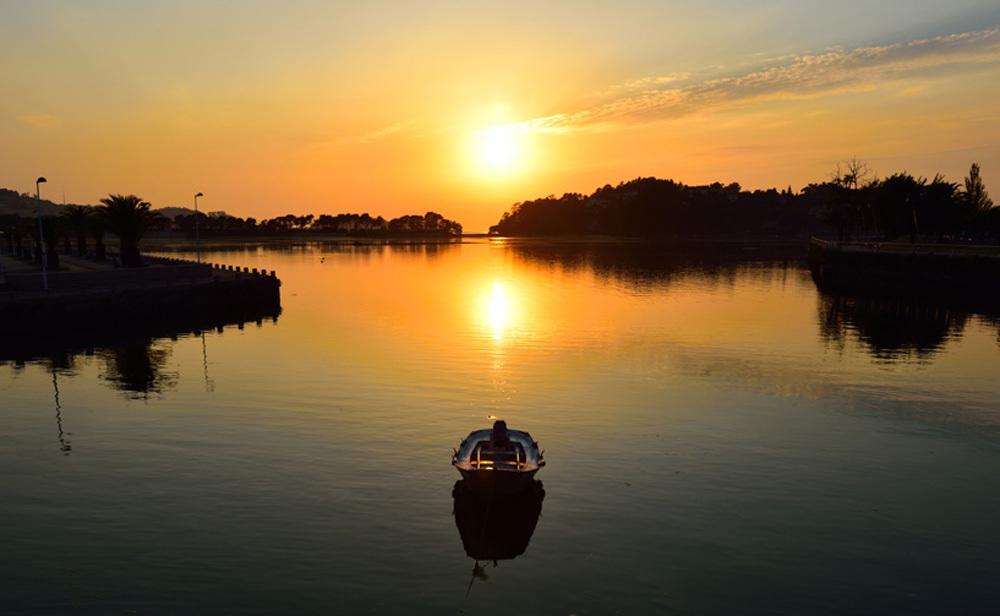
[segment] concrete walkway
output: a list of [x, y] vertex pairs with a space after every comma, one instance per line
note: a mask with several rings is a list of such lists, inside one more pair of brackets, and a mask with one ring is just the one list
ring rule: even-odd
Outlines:
[[[111, 260], [99, 261], [69, 255], [59, 254], [60, 268], [54, 271], [65, 272], [100, 271], [113, 269], [113, 264]], [[0, 254], [0, 263], [7, 274], [40, 272], [42, 268], [32, 262], [18, 259], [6, 254]]]
[[68, 271], [94, 271], [109, 270], [113, 269], [113, 263], [110, 259], [101, 261], [68, 255], [60, 255], [61, 269]]
[[33, 263], [20, 260], [5, 254], [0, 254], [0, 265], [5, 273], [28, 273], [34, 271], [39, 271], [40, 268], [36, 267]]

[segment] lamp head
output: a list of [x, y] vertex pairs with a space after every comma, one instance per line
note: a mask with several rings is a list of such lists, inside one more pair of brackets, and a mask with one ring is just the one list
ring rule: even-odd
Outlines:
[[199, 192], [195, 194], [195, 198], [202, 197], [204, 196], [202, 192]]
[[46, 183], [47, 181], [45, 177], [38, 177], [36, 181], [36, 185], [43, 183]]

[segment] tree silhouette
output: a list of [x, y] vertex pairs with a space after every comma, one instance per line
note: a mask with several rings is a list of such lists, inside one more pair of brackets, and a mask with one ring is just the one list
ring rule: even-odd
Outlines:
[[979, 213], [984, 213], [989, 211], [994, 205], [987, 191], [980, 175], [980, 167], [978, 163], [972, 163], [968, 177], [965, 180], [965, 200], [974, 212]]
[[105, 218], [97, 212], [92, 212], [87, 224], [89, 234], [94, 240], [94, 257], [99, 260], [104, 260], [106, 257], [106, 248], [103, 240], [107, 230]]
[[64, 211], [62, 216], [68, 229], [75, 237], [78, 256], [86, 256], [86, 239], [90, 229], [91, 220], [93, 213], [93, 208], [88, 206], [72, 205], [68, 205]]
[[54, 216], [47, 216], [42, 218], [42, 231], [44, 242], [45, 255], [47, 268], [51, 270], [55, 270], [59, 268], [60, 264], [57, 248], [59, 226], [58, 225], [58, 218]]
[[159, 215], [151, 211], [151, 204], [134, 195], [128, 195], [112, 194], [102, 200], [101, 215], [106, 225], [107, 230], [119, 237], [122, 267], [141, 267], [141, 259], [139, 249], [139, 244], [146, 231], [157, 224], [162, 219]]
[[804, 187], [799, 193], [777, 189], [746, 191], [737, 183], [688, 186], [676, 181], [642, 177], [616, 186], [605, 185], [590, 195], [572, 193], [516, 203], [490, 230], [491, 234], [548, 236], [610, 235], [657, 238], [784, 237], [823, 235], [835, 231], [839, 240], [867, 239], [963, 242], [990, 236], [1000, 239], [1000, 208], [992, 208], [975, 164], [962, 194], [957, 185], [937, 175], [931, 181], [902, 172], [878, 180], [868, 164], [855, 158], [839, 165], [829, 181]]

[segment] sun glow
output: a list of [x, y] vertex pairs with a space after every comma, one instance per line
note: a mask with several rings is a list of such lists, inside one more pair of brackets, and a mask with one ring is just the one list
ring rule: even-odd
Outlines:
[[526, 141], [524, 132], [516, 125], [509, 124], [494, 126], [474, 133], [474, 165], [480, 173], [490, 176], [504, 176], [512, 174], [521, 170], [525, 164], [526, 152]]

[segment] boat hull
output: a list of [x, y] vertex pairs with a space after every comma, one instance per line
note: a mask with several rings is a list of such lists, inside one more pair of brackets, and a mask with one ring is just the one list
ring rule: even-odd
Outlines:
[[479, 470], [456, 467], [459, 471], [469, 488], [481, 494], [501, 494], [506, 495], [521, 492], [532, 487], [535, 474], [538, 469], [519, 471]]

